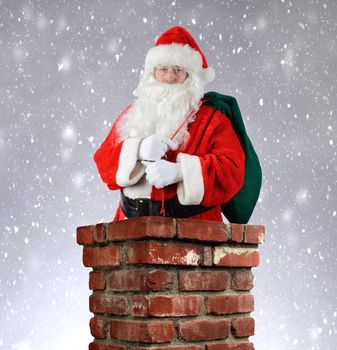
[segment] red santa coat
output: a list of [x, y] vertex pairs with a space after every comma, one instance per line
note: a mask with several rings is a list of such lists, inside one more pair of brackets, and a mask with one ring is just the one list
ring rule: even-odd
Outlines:
[[[222, 222], [221, 205], [231, 199], [240, 189], [244, 180], [244, 173], [245, 155], [238, 138], [232, 126], [230, 119], [225, 115], [209, 106], [202, 105], [196, 115], [195, 121], [187, 126], [190, 135], [186, 148], [166, 152], [166, 160], [180, 163], [184, 180], [164, 188], [164, 199], [178, 198], [180, 204], [191, 205], [215, 206], [207, 212], [192, 217], [197, 219], [210, 220]], [[120, 142], [116, 126], [120, 119], [123, 118], [124, 112], [118, 118], [107, 137], [95, 154], [94, 159], [101, 177], [110, 190], [122, 190], [125, 195], [131, 198], [151, 197], [151, 199], [160, 201], [162, 197], [162, 190], [152, 187], [145, 179], [145, 168], [137, 158], [138, 151], [142, 138], [130, 138]], [[114, 221], [126, 219], [119, 205]]]

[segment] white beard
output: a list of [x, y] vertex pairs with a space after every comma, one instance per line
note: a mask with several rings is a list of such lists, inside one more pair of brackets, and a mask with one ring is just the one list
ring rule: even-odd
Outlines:
[[[134, 104], [122, 118], [117, 126], [118, 131], [121, 140], [136, 137], [146, 137], [152, 134], [159, 134], [170, 138], [181, 125], [188, 115], [193, 109], [196, 112], [199, 108], [198, 104], [204, 92], [203, 83], [196, 78], [188, 77], [182, 84], [170, 84], [162, 83], [154, 79], [151, 75], [147, 80], [143, 77], [134, 93], [138, 97]], [[182, 147], [186, 146], [189, 136], [187, 129], [188, 124], [196, 120], [193, 114], [176, 135], [173, 140]]]

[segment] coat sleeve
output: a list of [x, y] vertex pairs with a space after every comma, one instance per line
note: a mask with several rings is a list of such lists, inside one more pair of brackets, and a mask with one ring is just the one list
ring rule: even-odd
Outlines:
[[109, 189], [114, 190], [133, 185], [138, 182], [145, 172], [145, 167], [139, 162], [137, 158], [139, 146], [142, 139], [140, 138], [129, 138], [123, 141], [119, 141], [119, 136], [117, 130], [117, 126], [120, 120], [130, 107], [130, 105], [117, 119], [105, 140], [104, 141], [94, 155], [94, 160], [101, 178], [104, 183], [106, 183]]
[[242, 186], [244, 181], [245, 155], [239, 140], [228, 117], [217, 111], [212, 118], [212, 121], [206, 131], [202, 134], [202, 138], [198, 152], [194, 155], [185, 153], [180, 153], [177, 158], [177, 162], [180, 162], [183, 175], [183, 181], [177, 184], [177, 193], [180, 203], [187, 205], [194, 204], [200, 204], [206, 206], [211, 206], [220, 205], [228, 201], [239, 191]]

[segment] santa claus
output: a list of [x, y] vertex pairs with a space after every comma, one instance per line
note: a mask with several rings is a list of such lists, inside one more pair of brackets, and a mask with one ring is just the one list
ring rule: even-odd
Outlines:
[[243, 185], [245, 172], [245, 154], [231, 121], [225, 113], [209, 104], [204, 97], [204, 85], [214, 79], [214, 71], [208, 65], [204, 54], [188, 31], [180, 27], [173, 27], [160, 36], [154, 47], [149, 50], [146, 56], [144, 70], [134, 94], [137, 98], [116, 120], [108, 136], [93, 156], [101, 177], [110, 190], [121, 190], [121, 199], [114, 221], [137, 216], [162, 215], [173, 217], [189, 217], [206, 220], [222, 221], [221, 205], [230, 201]]

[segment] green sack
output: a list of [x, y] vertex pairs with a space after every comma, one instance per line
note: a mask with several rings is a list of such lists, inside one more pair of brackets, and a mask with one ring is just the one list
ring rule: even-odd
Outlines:
[[239, 139], [246, 156], [245, 163], [245, 170], [244, 183], [240, 190], [231, 200], [226, 203], [222, 204], [222, 212], [230, 223], [235, 223], [246, 224], [251, 216], [260, 192], [262, 181], [262, 173], [259, 161], [251, 142], [247, 134], [237, 101], [234, 97], [220, 94], [215, 92], [209, 92], [204, 95], [203, 101], [205, 100], [204, 104], [212, 106], [216, 110], [218, 110], [229, 117], [232, 123], [234, 129]]

